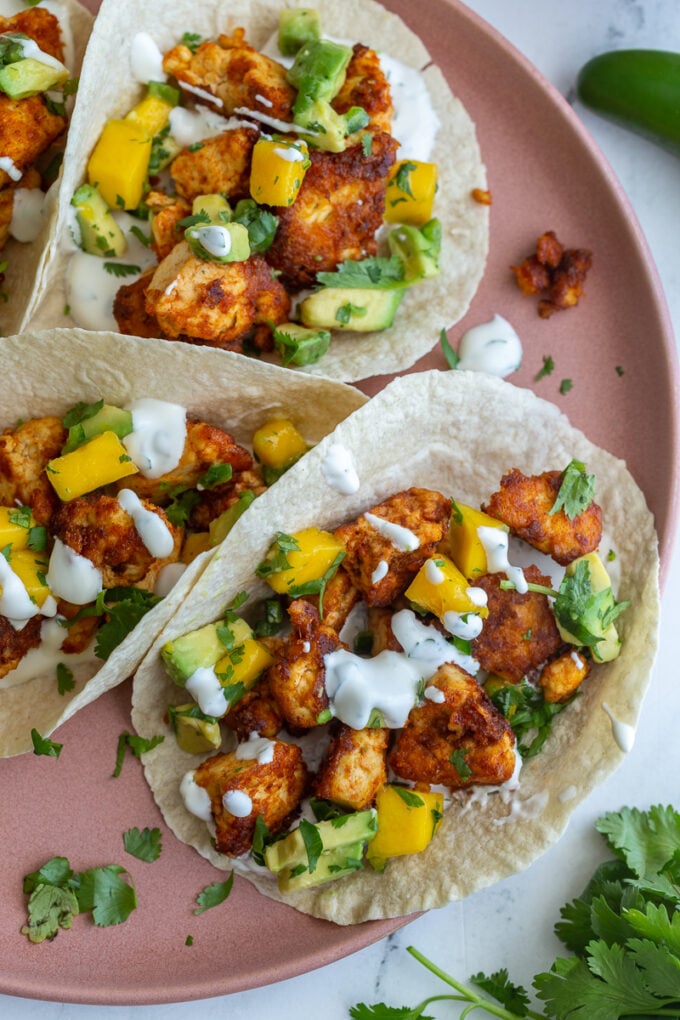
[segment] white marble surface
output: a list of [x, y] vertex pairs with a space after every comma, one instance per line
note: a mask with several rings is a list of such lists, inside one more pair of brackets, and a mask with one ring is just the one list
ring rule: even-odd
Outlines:
[[[529, 985], [533, 974], [548, 967], [561, 948], [551, 931], [562, 904], [579, 893], [604, 851], [592, 825], [600, 814], [627, 804], [643, 808], [659, 802], [680, 804], [676, 713], [680, 711], [677, 665], [680, 655], [680, 597], [680, 551], [677, 547], [663, 597], [661, 648], [634, 749], [618, 771], [575, 812], [562, 842], [527, 871], [467, 900], [424, 916], [384, 941], [325, 968], [279, 984], [218, 999], [157, 1007], [100, 1007], [40, 1002], [0, 995], [0, 1015], [6, 1020], [88, 1020], [105, 1015], [107, 1020], [164, 1020], [226, 1017], [242, 1020], [271, 1016], [284, 1020], [305, 1016], [347, 1020], [349, 1006], [357, 1001], [415, 1005], [424, 997], [448, 990], [405, 952], [411, 943], [461, 980], [480, 969], [490, 972], [506, 966], [515, 979]], [[627, 46], [680, 49], [680, 21], [676, 0], [572, 0], [568, 5], [556, 0], [470, 0], [468, 5], [513, 42], [566, 96], [572, 92], [576, 70], [590, 57], [603, 50]], [[678, 258], [677, 225], [680, 221], [680, 161], [660, 149], [593, 116], [576, 104], [577, 112], [606, 155], [630, 199], [646, 235], [663, 282], [676, 332], [680, 332], [680, 262]], [[437, 1016], [454, 1017], [460, 1014], [449, 1004], [427, 1010]]]

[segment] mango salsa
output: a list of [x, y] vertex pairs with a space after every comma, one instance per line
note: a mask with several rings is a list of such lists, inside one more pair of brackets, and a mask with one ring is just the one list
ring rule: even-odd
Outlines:
[[444, 802], [443, 793], [423, 792], [399, 786], [384, 785], [377, 793], [376, 804], [378, 815], [378, 832], [368, 846], [367, 859], [376, 870], [383, 870], [388, 858], [421, 852], [428, 846], [441, 822]]
[[239, 618], [227, 624], [233, 635], [233, 647], [216, 663], [214, 670], [224, 687], [242, 683], [247, 691], [255, 682], [259, 676], [275, 659], [262, 642], [253, 637], [252, 629], [245, 621]]
[[48, 568], [48, 557], [43, 553], [37, 553], [28, 549], [12, 550], [9, 559], [10, 567], [23, 583], [30, 598], [41, 608], [45, 601], [51, 593], [44, 579]]
[[442, 555], [435, 555], [427, 560], [420, 569], [405, 594], [410, 601], [432, 613], [442, 620], [446, 612], [465, 613], [478, 613], [484, 617], [488, 616], [488, 610], [472, 601], [468, 593], [470, 585], [467, 579], [450, 559]]
[[259, 139], [253, 149], [250, 180], [250, 194], [256, 202], [273, 206], [291, 206], [296, 199], [306, 171], [310, 164], [307, 147], [304, 142], [298, 141], [294, 143], [267, 139]]
[[401, 160], [395, 164], [388, 180], [386, 192], [385, 221], [393, 223], [401, 223], [422, 226], [430, 220], [437, 186], [437, 164], [411, 160]]
[[26, 548], [29, 536], [29, 529], [35, 525], [33, 517], [28, 509], [22, 509], [16, 507], [0, 507], [0, 550], [10, 545], [13, 553], [17, 550]]
[[307, 450], [307, 445], [304, 439], [293, 423], [289, 419], [277, 418], [267, 422], [253, 434], [253, 450], [259, 462], [268, 467], [280, 470], [284, 470], [301, 457]]
[[149, 94], [128, 113], [124, 119], [134, 123], [144, 130], [145, 134], [150, 138], [159, 132], [168, 124], [170, 112], [174, 106], [157, 95]]
[[95, 437], [87, 443], [73, 451], [49, 461], [46, 468], [48, 478], [60, 499], [65, 502], [130, 475], [137, 473], [138, 469], [127, 453], [126, 448], [115, 433], [107, 431]]
[[87, 175], [89, 183], [96, 186], [110, 208], [134, 209], [138, 207], [142, 197], [152, 145], [152, 138], [144, 125], [129, 118], [113, 119], [107, 122], [88, 162]]
[[338, 556], [345, 551], [343, 546], [331, 533], [312, 527], [289, 536], [280, 534], [271, 547], [264, 562], [258, 567], [256, 573], [266, 579], [275, 592], [283, 594], [324, 576]]
[[468, 580], [474, 580], [487, 572], [486, 554], [477, 532], [479, 526], [499, 528], [508, 532], [508, 527], [500, 521], [479, 510], [455, 501], [449, 529], [449, 543], [452, 559]]

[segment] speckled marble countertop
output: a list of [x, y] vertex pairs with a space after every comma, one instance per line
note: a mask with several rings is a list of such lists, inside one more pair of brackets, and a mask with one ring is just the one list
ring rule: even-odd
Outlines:
[[[529, 985], [534, 974], [548, 967], [561, 948], [552, 932], [562, 904], [580, 892], [604, 852], [592, 824], [601, 813], [628, 804], [643, 808], [659, 802], [680, 804], [676, 714], [680, 709], [677, 664], [680, 659], [680, 550], [677, 546], [663, 596], [661, 648], [634, 749], [617, 772], [577, 809], [562, 840], [525, 873], [419, 919], [377, 944], [324, 968], [272, 986], [221, 998], [166, 1006], [136, 1007], [79, 1006], [0, 996], [0, 1015], [7, 1020], [90, 1020], [105, 1014], [108, 1020], [161, 1020], [228, 1017], [233, 1020], [267, 1017], [288, 1020], [304, 1016], [346, 1020], [349, 1006], [359, 1001], [414, 1005], [426, 996], [447, 991], [405, 952], [411, 944], [463, 981], [479, 969], [489, 972], [505, 966], [516, 980]], [[632, 46], [680, 50], [680, 22], [676, 0], [573, 0], [569, 5], [553, 0], [469, 0], [469, 5], [525, 54], [572, 103], [576, 70], [593, 55], [608, 49]], [[680, 221], [680, 161], [662, 150], [593, 116], [576, 103], [574, 108], [603, 151], [627, 193], [647, 239], [663, 283], [676, 333], [680, 331], [680, 270], [676, 226]], [[442, 1018], [460, 1015], [449, 1003], [427, 1010]], [[675, 754], [675, 762], [660, 759], [660, 748]], [[231, 934], [226, 927], [225, 952]]]

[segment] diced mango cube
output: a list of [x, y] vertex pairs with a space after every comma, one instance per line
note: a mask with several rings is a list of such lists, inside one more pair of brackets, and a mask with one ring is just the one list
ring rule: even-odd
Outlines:
[[203, 552], [212, 547], [212, 543], [210, 533], [206, 532], [196, 532], [186, 536], [182, 548], [180, 558], [181, 562], [187, 564], [191, 563], [195, 558]]
[[168, 124], [169, 116], [173, 106], [157, 95], [147, 95], [128, 113], [124, 119], [132, 122], [144, 130], [145, 134], [150, 138], [162, 130]]
[[27, 509], [15, 507], [0, 507], [0, 550], [10, 545], [13, 551], [26, 548], [29, 536], [29, 529], [35, 525], [33, 517]]
[[291, 206], [296, 199], [306, 171], [310, 164], [306, 143], [300, 141], [290, 142], [265, 139], [259, 139], [254, 146], [251, 163], [250, 194], [257, 203], [275, 206]]
[[107, 431], [97, 436], [74, 451], [49, 461], [46, 468], [48, 478], [60, 499], [65, 502], [130, 475], [137, 473], [138, 469], [127, 453], [126, 449], [119, 438], [113, 432]]
[[[344, 547], [331, 533], [312, 527], [296, 533], [290, 536], [280, 535], [270, 549], [266, 559], [257, 570], [259, 576], [263, 576], [276, 593], [294, 593], [293, 590], [323, 577], [340, 553], [344, 553]], [[278, 559], [281, 565], [276, 564]]]
[[46, 599], [51, 593], [45, 579], [49, 563], [46, 555], [28, 549], [14, 550], [10, 552], [9, 564], [14, 573], [18, 576], [24, 585], [29, 596], [40, 608]]
[[301, 434], [289, 419], [277, 418], [267, 422], [253, 434], [253, 450], [259, 462], [268, 467], [276, 469], [286, 469], [302, 456], [307, 450], [307, 445]]
[[422, 226], [431, 219], [434, 200], [437, 187], [437, 164], [411, 160], [401, 160], [394, 165], [388, 180], [386, 192], [385, 221], [393, 223], [401, 223]]
[[449, 529], [449, 545], [452, 558], [460, 570], [471, 581], [487, 572], [487, 562], [485, 550], [476, 530], [480, 527], [495, 527], [508, 532], [507, 525], [479, 510], [455, 501]]
[[426, 560], [405, 592], [407, 599], [442, 619], [447, 612], [462, 613], [478, 613], [484, 617], [488, 616], [488, 610], [473, 601], [469, 594], [470, 585], [467, 579], [450, 559], [442, 555], [436, 555]]
[[89, 184], [96, 185], [110, 208], [136, 209], [141, 201], [151, 151], [152, 139], [143, 125], [127, 118], [108, 120], [88, 161], [87, 173]]
[[424, 792], [397, 786], [385, 785], [377, 791], [376, 806], [378, 814], [378, 831], [373, 840], [368, 844], [367, 859], [377, 870], [382, 870], [386, 859], [421, 852], [429, 845], [442, 819], [444, 799], [441, 792]]
[[239, 618], [227, 624], [233, 635], [233, 645], [214, 667], [217, 676], [224, 687], [242, 683], [246, 690], [252, 687], [262, 672], [274, 661], [274, 657], [266, 646], [253, 636], [252, 630], [246, 621]]

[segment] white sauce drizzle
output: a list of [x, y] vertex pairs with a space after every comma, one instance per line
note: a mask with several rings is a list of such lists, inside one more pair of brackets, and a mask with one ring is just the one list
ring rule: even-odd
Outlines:
[[339, 443], [332, 443], [325, 454], [321, 467], [322, 474], [329, 487], [344, 495], [352, 494], [358, 491], [360, 487], [360, 481], [354, 465], [351, 453], [345, 446]]
[[2, 156], [0, 159], [0, 170], [5, 171], [11, 180], [17, 182], [22, 178], [23, 173], [9, 156]]
[[632, 750], [634, 744], [636, 732], [634, 727], [617, 719], [607, 704], [608, 703], [602, 702], [602, 708], [609, 717], [611, 724], [612, 734], [617, 745], [625, 754]]
[[239, 790], [229, 790], [222, 796], [222, 803], [225, 808], [233, 817], [242, 818], [247, 817], [252, 813], [253, 805], [251, 798], [243, 791]]
[[65, 66], [56, 58], [42, 50], [34, 39], [28, 38], [24, 39], [19, 35], [12, 32], [2, 34], [11, 38], [19, 47], [21, 51], [23, 59], [31, 59], [59, 71], [66, 71]]
[[398, 550], [409, 552], [418, 548], [420, 544], [418, 537], [410, 530], [402, 526], [368, 512], [363, 515], [366, 521], [384, 538], [391, 542]]
[[278, 157], [288, 162], [302, 162], [307, 158], [305, 153], [294, 146], [288, 146], [286, 147], [276, 147], [273, 151]]
[[443, 614], [442, 622], [447, 631], [452, 635], [464, 640], [472, 640], [480, 634], [483, 628], [483, 620], [478, 614], [472, 613], [460, 613], [453, 611], [448, 611]]
[[145, 547], [154, 558], [162, 559], [170, 555], [174, 548], [174, 539], [172, 533], [163, 519], [155, 512], [145, 507], [141, 502], [138, 496], [133, 490], [125, 488], [118, 492], [118, 501], [121, 506], [132, 518], [136, 529]]
[[226, 714], [227, 706], [222, 687], [213, 667], [199, 667], [186, 681], [185, 688], [198, 704], [203, 713], [216, 718], [220, 718]]
[[195, 227], [191, 234], [208, 253], [216, 258], [224, 258], [230, 253], [232, 246], [232, 238], [230, 233], [226, 226], [214, 225]]
[[208, 822], [212, 820], [211, 800], [207, 790], [195, 782], [195, 771], [190, 771], [185, 774], [180, 783], [180, 794], [187, 810], [192, 814], [201, 819]]
[[518, 593], [523, 594], [528, 591], [528, 585], [522, 569], [511, 565], [508, 560], [508, 533], [499, 528], [481, 526], [476, 529], [486, 555], [488, 573], [505, 573], [507, 578], [514, 584]]
[[445, 581], [445, 576], [441, 569], [437, 565], [435, 559], [428, 559], [425, 568], [425, 575], [428, 582], [432, 585], [438, 585]]
[[91, 560], [77, 553], [57, 537], [50, 558], [46, 578], [48, 586], [55, 596], [77, 605], [86, 605], [94, 600], [102, 590], [102, 573]]
[[180, 405], [151, 398], [141, 398], [128, 405], [126, 409], [132, 412], [133, 432], [123, 439], [126, 450], [144, 477], [151, 479], [158, 478], [174, 469], [179, 463], [182, 456], [186, 439], [186, 409]]
[[388, 563], [384, 560], [380, 560], [377, 566], [371, 576], [371, 581], [374, 585], [378, 583], [387, 576], [389, 569]]
[[399, 159], [427, 161], [432, 153], [440, 122], [431, 100], [426, 84], [420, 72], [396, 59], [381, 52], [379, 57], [382, 68], [391, 86], [394, 111], [392, 126], [392, 134], [400, 142]]
[[5, 556], [0, 553], [0, 584], [1, 588], [0, 603], [0, 615], [6, 616], [16, 631], [23, 628], [28, 620], [37, 615], [40, 611], [36, 603], [31, 599], [23, 582], [11, 567]]
[[434, 703], [440, 704], [445, 702], [445, 693], [435, 686], [431, 685], [424, 690], [424, 697], [428, 700]]
[[130, 50], [130, 64], [132, 76], [136, 81], [145, 84], [150, 81], [163, 82], [167, 81], [167, 76], [163, 69], [163, 56], [158, 46], [150, 35], [144, 32], [138, 32], [132, 39]]
[[241, 759], [250, 760], [254, 759], [260, 764], [270, 764], [274, 761], [275, 742], [266, 737], [262, 737], [255, 731], [249, 735], [249, 740], [236, 745], [235, 754], [236, 758]]
[[273, 102], [267, 98], [259, 94], [256, 93], [255, 100], [260, 103], [264, 106], [268, 108], [273, 107]]
[[214, 111], [206, 108], [199, 108], [192, 110], [179, 106], [172, 109], [170, 113], [170, 134], [179, 145], [184, 148], [196, 144], [209, 138], [217, 136], [228, 130], [232, 130], [242, 127], [247, 127], [252, 130], [256, 130], [252, 124], [237, 118], [226, 118]]
[[466, 595], [473, 604], [481, 608], [486, 606], [488, 602], [488, 597], [486, 592], [482, 588], [470, 586], [466, 590]]
[[154, 585], [154, 594], [160, 597], [166, 597], [175, 585], [187, 568], [187, 564], [179, 562], [166, 564], [159, 572]]
[[522, 358], [522, 345], [517, 333], [507, 320], [496, 313], [491, 321], [470, 328], [460, 340], [458, 369], [476, 371], [504, 378], [520, 367]]
[[515, 820], [529, 821], [539, 816], [543, 811], [548, 802], [549, 798], [547, 791], [540, 791], [525, 800], [521, 800], [518, 798], [513, 798], [510, 805], [510, 813], [504, 817], [493, 819], [493, 825], [501, 826]]
[[39, 235], [44, 222], [44, 214], [45, 194], [38, 188], [16, 188], [13, 194], [12, 217], [9, 229], [11, 236], [21, 243], [28, 243], [35, 241]]
[[59, 653], [62, 644], [69, 631], [58, 622], [64, 617], [56, 617], [45, 621], [41, 624], [40, 645], [28, 650], [16, 667], [0, 679], [0, 689], [5, 689], [20, 685], [37, 677], [45, 676], [55, 672], [57, 661], [68, 668], [73, 669], [80, 664], [88, 663], [95, 666], [93, 672], [101, 666], [101, 660], [96, 659], [91, 645], [80, 653]]
[[219, 108], [223, 108], [224, 104], [222, 100], [207, 90], [201, 88], [190, 84], [185, 81], [180, 80], [179, 82], [180, 88], [198, 97], [214, 104]]

